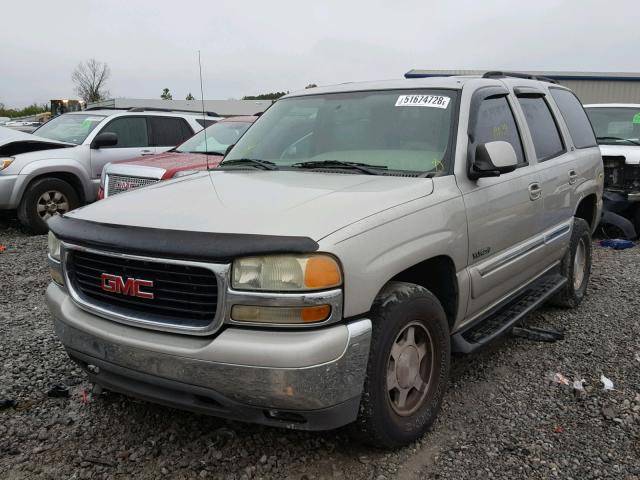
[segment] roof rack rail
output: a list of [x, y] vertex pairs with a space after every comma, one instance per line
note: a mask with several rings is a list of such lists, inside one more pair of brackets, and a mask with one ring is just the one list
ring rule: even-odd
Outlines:
[[86, 107], [83, 111], [102, 110], [125, 110], [125, 109], [113, 107], [114, 106], [95, 106], [87, 108]]
[[132, 112], [142, 112], [146, 111], [165, 112], [171, 112], [190, 113], [202, 115], [203, 113], [208, 116], [221, 117], [216, 112], [210, 111], [203, 112], [202, 110], [197, 110], [175, 109], [166, 108], [146, 107], [132, 107], [126, 110]]
[[552, 78], [530, 74], [517, 72], [492, 71], [488, 71], [482, 75], [482, 78], [498, 78], [509, 77], [527, 79], [542, 81], [557, 84], [558, 82]]

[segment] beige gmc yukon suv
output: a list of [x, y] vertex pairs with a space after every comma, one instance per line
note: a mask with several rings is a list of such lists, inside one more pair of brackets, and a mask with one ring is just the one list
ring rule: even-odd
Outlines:
[[472, 352], [508, 331], [547, 299], [566, 307], [576, 307], [585, 295], [591, 267], [591, 232], [600, 217], [604, 170], [592, 128], [579, 101], [570, 90], [542, 79], [491, 72], [483, 76], [426, 78], [413, 70], [402, 80], [338, 85], [291, 94], [276, 102], [229, 151], [220, 167], [116, 196], [49, 220], [51, 282], [46, 295], [56, 331], [68, 353], [98, 385], [142, 399], [207, 414], [289, 428], [315, 430], [336, 428], [351, 422], [368, 442], [389, 448], [405, 444], [421, 436], [436, 418], [447, 386], [451, 351]]

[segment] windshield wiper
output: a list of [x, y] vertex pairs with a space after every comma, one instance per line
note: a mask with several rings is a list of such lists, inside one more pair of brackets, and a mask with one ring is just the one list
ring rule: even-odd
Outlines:
[[246, 164], [254, 166], [260, 168], [264, 170], [277, 170], [278, 168], [274, 162], [264, 160], [247, 158], [243, 158], [239, 159], [235, 159], [224, 161], [220, 164], [218, 168], [227, 166], [240, 165]]
[[623, 141], [636, 145], [640, 146], [640, 142], [633, 140], [619, 137], [611, 136], [604, 136], [602, 137], [596, 137], [597, 142], [598, 141], [603, 140], [608, 140]]
[[318, 161], [299, 162], [290, 165], [290, 167], [299, 168], [307, 168], [311, 169], [320, 168], [332, 168], [353, 169], [369, 175], [379, 175], [382, 173], [373, 169], [387, 169], [387, 166], [376, 166], [354, 162], [348, 162], [336, 160], [320, 160]]

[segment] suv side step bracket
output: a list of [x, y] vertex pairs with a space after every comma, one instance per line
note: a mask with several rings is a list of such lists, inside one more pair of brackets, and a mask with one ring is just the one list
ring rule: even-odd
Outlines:
[[477, 322], [456, 333], [452, 336], [452, 350], [456, 352], [467, 353], [473, 352], [483, 347], [500, 336], [508, 332], [519, 322], [523, 320], [526, 316], [544, 303], [566, 283], [567, 279], [559, 274], [550, 274], [542, 277], [535, 281], [513, 300]]

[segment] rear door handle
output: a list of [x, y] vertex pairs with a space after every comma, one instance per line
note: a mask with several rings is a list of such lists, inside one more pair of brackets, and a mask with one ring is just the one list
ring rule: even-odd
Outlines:
[[529, 192], [530, 200], [534, 201], [540, 199], [542, 195], [542, 189], [538, 183], [536, 182], [535, 182], [530, 184], [528, 188]]
[[578, 176], [576, 171], [575, 170], [571, 170], [568, 172], [569, 184], [571, 185], [575, 184]]
[[151, 150], [144, 149], [140, 151], [141, 155], [145, 156], [146, 155], [152, 155], [155, 153]]

